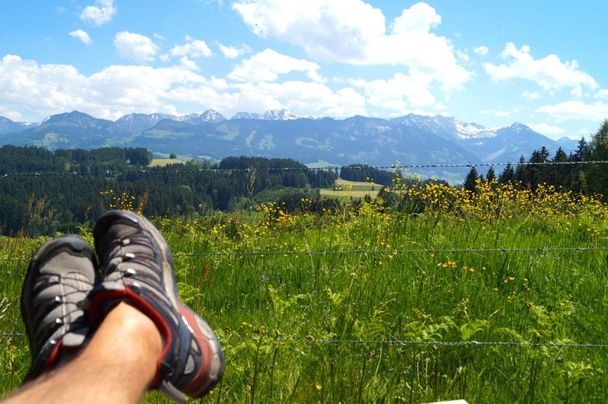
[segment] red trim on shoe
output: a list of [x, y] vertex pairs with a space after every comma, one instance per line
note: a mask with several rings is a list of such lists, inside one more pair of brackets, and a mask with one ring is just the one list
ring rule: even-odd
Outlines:
[[192, 397], [198, 397], [206, 393], [209, 387], [208, 378], [208, 374], [211, 361], [211, 357], [213, 353], [208, 340], [201, 332], [194, 313], [185, 305], [180, 301], [178, 301], [179, 312], [184, 318], [191, 329], [194, 337], [201, 351], [202, 357], [202, 363], [199, 371], [188, 383], [183, 386], [180, 386], [180, 390], [186, 393]]
[[60, 340], [55, 347], [51, 352], [48, 359], [44, 365], [40, 373], [43, 373], [52, 370], [55, 366], [56, 365], [59, 358], [60, 350], [62, 345], [62, 341]]
[[153, 321], [160, 333], [163, 340], [163, 346], [160, 354], [157, 360], [155, 375], [149, 387], [156, 387], [160, 382], [160, 373], [162, 362], [171, 346], [173, 337], [170, 326], [168, 325], [163, 316], [159, 314], [157, 310], [143, 298], [139, 295], [132, 291], [130, 287], [126, 287], [122, 290], [108, 290], [99, 292], [94, 294], [89, 306], [89, 317], [92, 324], [100, 325], [104, 319], [99, 317], [103, 301], [117, 299], [119, 303], [122, 300], [139, 310]]

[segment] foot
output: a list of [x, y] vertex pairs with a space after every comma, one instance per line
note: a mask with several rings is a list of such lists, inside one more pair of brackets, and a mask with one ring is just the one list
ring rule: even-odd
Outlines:
[[155, 323], [163, 339], [163, 349], [157, 363], [157, 371], [151, 386], [158, 388], [180, 402], [185, 400], [186, 396], [199, 397], [209, 392], [221, 379], [224, 367], [223, 354], [216, 336], [204, 320], [180, 301], [171, 254], [168, 246], [159, 231], [143, 217], [127, 211], [113, 210], [104, 214], [98, 221], [94, 229], [95, 247], [101, 262], [102, 280], [90, 294], [89, 317], [91, 324], [100, 324], [106, 314], [121, 301], [125, 301], [145, 314]]
[[96, 275], [93, 259], [93, 252], [87, 243], [77, 236], [65, 236], [48, 242], [38, 249], [29, 264], [21, 295], [21, 311], [29, 343], [32, 360], [31, 366], [24, 381], [32, 380], [54, 367], [62, 354], [77, 351], [82, 347], [89, 333], [89, 327], [84, 314], [84, 305], [88, 293], [92, 290], [96, 280]]

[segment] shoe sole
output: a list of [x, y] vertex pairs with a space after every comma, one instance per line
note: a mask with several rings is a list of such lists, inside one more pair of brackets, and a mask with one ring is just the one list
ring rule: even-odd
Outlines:
[[222, 378], [224, 371], [224, 358], [222, 349], [215, 334], [206, 321], [190, 308], [180, 301], [179, 304], [179, 311], [183, 319], [202, 351], [202, 356], [204, 361], [198, 373], [191, 381], [180, 389], [193, 398], [197, 398], [205, 395], [215, 387]]

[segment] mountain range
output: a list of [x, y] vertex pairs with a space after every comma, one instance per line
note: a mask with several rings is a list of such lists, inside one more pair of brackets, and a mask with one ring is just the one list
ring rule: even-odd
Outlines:
[[218, 159], [239, 155], [292, 158], [308, 164], [345, 164], [362, 163], [381, 166], [393, 164], [398, 161], [402, 164], [429, 164], [494, 163], [517, 162], [521, 156], [527, 157], [535, 149], [545, 146], [553, 153], [561, 146], [567, 153], [576, 147], [577, 141], [565, 138], [555, 142], [521, 123], [502, 128], [492, 129], [473, 123], [464, 123], [452, 117], [415, 115], [411, 114], [391, 119], [385, 119], [356, 116], [345, 119], [319, 118], [301, 118], [286, 110], [269, 111], [264, 114], [241, 112], [228, 119], [213, 109], [202, 113], [179, 116], [163, 114], [128, 114], [115, 121], [101, 119], [76, 111], [54, 115], [37, 124], [18, 123], [0, 116], [0, 144], [35, 145], [51, 149], [66, 148], [93, 148], [110, 146], [129, 147], [145, 147], [157, 153], [173, 153], [198, 158]]

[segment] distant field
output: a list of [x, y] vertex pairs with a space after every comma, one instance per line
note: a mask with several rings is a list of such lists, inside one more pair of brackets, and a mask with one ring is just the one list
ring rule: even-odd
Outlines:
[[336, 191], [328, 189], [321, 189], [320, 193], [322, 196], [337, 197], [344, 197], [363, 198], [368, 194], [373, 200], [377, 197], [379, 190], [373, 191]]
[[335, 185], [341, 186], [345, 186], [350, 185], [355, 189], [356, 188], [361, 188], [358, 190], [372, 190], [372, 188], [377, 190], [383, 187], [383, 186], [384, 185], [371, 182], [364, 182], [350, 181], [339, 178], [335, 181]]
[[341, 187], [343, 190], [331, 189], [321, 189], [320, 194], [323, 196], [343, 198], [364, 198], [367, 194], [374, 200], [377, 196], [379, 191], [384, 185], [374, 183], [364, 182], [350, 181], [342, 179], [337, 179], [335, 182], [335, 187]]
[[155, 159], [151, 161], [151, 163], [147, 166], [152, 167], [161, 167], [173, 164], [181, 164], [185, 163], [181, 160], [177, 159]]

